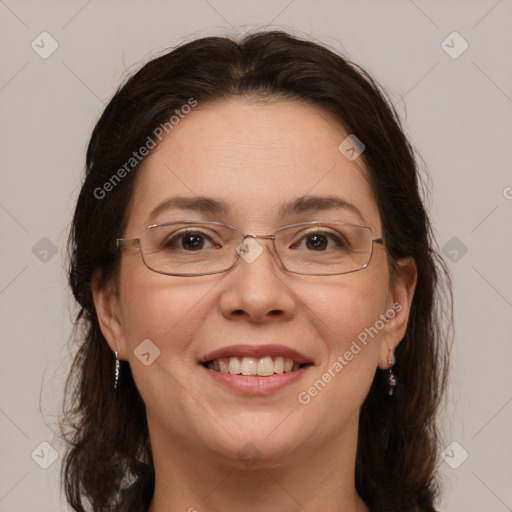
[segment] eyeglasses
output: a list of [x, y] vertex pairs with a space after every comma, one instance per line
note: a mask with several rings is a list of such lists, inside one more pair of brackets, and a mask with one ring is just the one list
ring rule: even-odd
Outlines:
[[370, 227], [338, 222], [309, 222], [285, 226], [279, 229], [272, 235], [260, 235], [244, 234], [230, 226], [215, 222], [180, 221], [154, 225], [147, 227], [138, 238], [116, 238], [117, 247], [121, 249], [139, 248], [144, 264], [151, 270], [158, 273], [175, 276], [199, 276], [225, 272], [231, 269], [241, 257], [250, 264], [262, 253], [263, 249], [255, 239], [267, 239], [272, 240], [277, 259], [285, 270], [298, 274], [320, 276], [345, 274], [361, 270], [368, 266], [372, 257], [374, 243], [385, 245], [382, 238], [374, 238]]

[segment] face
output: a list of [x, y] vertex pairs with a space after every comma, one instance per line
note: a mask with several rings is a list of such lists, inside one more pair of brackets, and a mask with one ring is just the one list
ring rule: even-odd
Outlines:
[[[240, 258], [229, 272], [195, 277], [170, 276], [152, 272], [144, 264], [138, 249], [122, 250], [118, 294], [96, 289], [95, 300], [104, 336], [121, 359], [128, 360], [145, 405], [151, 434], [191, 453], [210, 454], [229, 463], [239, 464], [246, 443], [254, 444], [263, 463], [282, 464], [331, 445], [356, 430], [359, 411], [378, 367], [387, 368], [388, 350], [396, 347], [404, 333], [414, 280], [391, 280], [384, 246], [374, 244], [371, 263], [361, 271], [341, 275], [317, 276], [294, 274], [283, 269], [275, 257], [272, 240], [256, 239], [263, 252], [254, 260]], [[382, 236], [380, 215], [360, 157], [352, 163], [337, 147], [348, 134], [328, 115], [301, 102], [231, 100], [198, 107], [176, 126], [143, 163], [130, 207], [125, 237], [137, 237], [149, 225], [183, 220], [223, 222], [246, 234], [267, 235], [286, 225], [310, 221], [341, 222], [369, 226], [375, 239]], [[279, 372], [279, 356], [302, 365], [297, 371], [261, 376], [230, 375], [210, 367], [207, 362], [216, 358], [236, 373], [236, 360], [231, 368], [231, 355], [252, 372], [251, 357], [265, 360], [260, 368]], [[224, 204], [226, 209], [204, 209], [205, 202], [164, 208], [152, 216], [154, 208], [173, 197], [190, 198], [207, 197]], [[346, 204], [328, 206], [319, 202], [305, 209], [296, 206], [282, 216], [282, 207], [313, 196], [335, 198]]]

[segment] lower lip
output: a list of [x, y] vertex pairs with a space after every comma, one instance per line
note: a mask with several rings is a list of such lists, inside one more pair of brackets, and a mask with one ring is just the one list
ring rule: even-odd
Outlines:
[[253, 375], [248, 376], [240, 375], [234, 375], [209, 369], [201, 365], [211, 378], [223, 386], [242, 395], [255, 396], [270, 395], [279, 390], [301, 379], [310, 366], [308, 365], [296, 371], [279, 374], [275, 374], [271, 376], [264, 377]]

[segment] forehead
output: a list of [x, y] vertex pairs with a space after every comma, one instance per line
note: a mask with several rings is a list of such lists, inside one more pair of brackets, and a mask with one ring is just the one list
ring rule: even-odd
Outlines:
[[[176, 220], [176, 215], [194, 215], [192, 209], [161, 209], [156, 219], [151, 217], [151, 213], [160, 204], [173, 197], [212, 198], [227, 206], [226, 210], [215, 212], [215, 220], [239, 223], [240, 228], [263, 229], [283, 220], [283, 211], [293, 221], [298, 220], [295, 210], [284, 207], [301, 198], [313, 196], [337, 198], [355, 207], [360, 212], [359, 219], [354, 209], [344, 209], [345, 220], [366, 224], [375, 229], [380, 229], [379, 215], [371, 187], [365, 177], [366, 172], [361, 158], [351, 162], [339, 149], [339, 145], [348, 135], [330, 115], [322, 110], [299, 101], [258, 101], [235, 98], [199, 106], [181, 120], [148, 156], [141, 166], [130, 210], [128, 229], [142, 229], [154, 221]], [[300, 215], [315, 215], [310, 209]], [[177, 202], [170, 201], [175, 207]]]

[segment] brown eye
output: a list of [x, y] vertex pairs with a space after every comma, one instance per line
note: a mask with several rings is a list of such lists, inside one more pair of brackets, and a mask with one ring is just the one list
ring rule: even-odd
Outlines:
[[161, 245], [162, 249], [181, 251], [198, 252], [204, 249], [208, 249], [213, 247], [218, 248], [219, 246], [213, 242], [209, 236], [201, 232], [187, 231], [179, 231], [167, 237]]
[[315, 234], [308, 237], [306, 243], [307, 248], [313, 250], [324, 250], [327, 248], [328, 242], [326, 235], [322, 235]]
[[316, 231], [303, 233], [297, 241], [289, 248], [294, 249], [301, 249], [310, 252], [317, 252], [317, 253], [336, 250], [337, 251], [343, 250], [344, 251], [349, 250], [349, 245], [347, 240], [342, 233], [327, 231], [320, 231]]
[[195, 234], [189, 235], [181, 238], [181, 247], [186, 250], [193, 250], [202, 249], [204, 245], [204, 238], [200, 235]]

